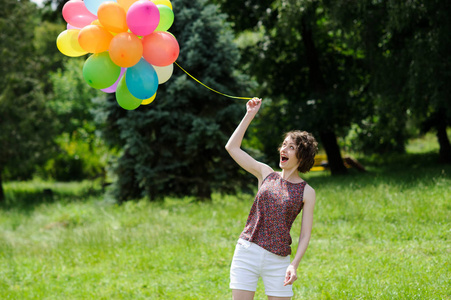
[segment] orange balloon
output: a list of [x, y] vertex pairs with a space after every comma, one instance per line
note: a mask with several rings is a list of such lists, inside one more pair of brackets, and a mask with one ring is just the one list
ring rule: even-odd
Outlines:
[[127, 12], [130, 6], [137, 1], [139, 0], [117, 0], [117, 3]]
[[138, 63], [142, 56], [143, 52], [143, 46], [140, 39], [132, 33], [127, 32], [123, 32], [118, 34], [114, 36], [110, 43], [109, 49], [109, 53], [110, 57], [115, 64], [122, 67], [126, 68], [131, 67]]
[[99, 20], [102, 26], [109, 31], [117, 33], [126, 32], [128, 29], [126, 21], [126, 12], [119, 4], [115, 2], [108, 1], [102, 3], [99, 7], [97, 14]]
[[100, 26], [96, 25], [89, 25], [82, 28], [78, 36], [78, 41], [81, 47], [86, 51], [92, 53], [98, 53], [103, 52], [108, 50], [111, 41], [114, 36], [104, 28]]

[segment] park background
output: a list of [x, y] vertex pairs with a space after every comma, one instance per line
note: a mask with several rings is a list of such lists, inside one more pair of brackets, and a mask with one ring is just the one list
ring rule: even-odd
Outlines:
[[[299, 128], [313, 133], [320, 143], [320, 153], [327, 156], [328, 170], [308, 173], [305, 178], [318, 194], [311, 243], [299, 268], [294, 299], [451, 299], [450, 235], [451, 163], [450, 129], [451, 119], [451, 34], [450, 4], [446, 1], [368, 1], [298, 1], [173, 0], [175, 21], [169, 31], [176, 36], [181, 49], [177, 62], [205, 84], [230, 95], [263, 97], [263, 106], [247, 134], [243, 147], [253, 156], [276, 168], [278, 160], [277, 148], [285, 131]], [[115, 98], [87, 86], [80, 71], [87, 57], [69, 58], [59, 53], [54, 40], [66, 26], [60, 12], [65, 1], [44, 1], [38, 5], [29, 1], [5, 0], [0, 13], [0, 240], [0, 299], [228, 299], [228, 270], [236, 240], [243, 227], [256, 190], [256, 182], [230, 159], [223, 146], [245, 112], [245, 101], [226, 98], [202, 87], [177, 68], [169, 81], [160, 86], [154, 103], [128, 112], [117, 106]], [[366, 169], [366, 173], [345, 166], [343, 157], [356, 158]], [[292, 229], [295, 250], [300, 229], [299, 219]], [[255, 299], [265, 299], [262, 285]]]

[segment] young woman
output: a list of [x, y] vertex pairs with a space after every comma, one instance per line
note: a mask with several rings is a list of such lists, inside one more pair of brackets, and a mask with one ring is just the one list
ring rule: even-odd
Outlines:
[[[313, 214], [316, 197], [314, 190], [299, 176], [299, 172], [308, 172], [314, 163], [314, 157], [317, 151], [317, 142], [310, 133], [298, 131], [288, 132], [279, 150], [281, 172], [275, 172], [270, 166], [257, 161], [241, 149], [242, 140], [249, 125], [257, 113], [261, 105], [261, 99], [254, 98], [246, 103], [247, 112], [227, 143], [226, 149], [234, 160], [244, 169], [257, 177], [259, 189], [250, 212], [246, 225], [237, 243], [231, 266], [230, 277], [230, 286], [234, 300], [242, 300], [253, 299], [259, 277], [262, 277], [265, 288], [265, 292], [269, 300], [280, 299], [289, 299], [293, 296], [292, 285], [297, 278], [297, 269], [309, 243], [313, 220]], [[291, 244], [290, 230], [295, 218], [303, 209], [301, 229], [298, 246], [295, 257], [290, 264]]]

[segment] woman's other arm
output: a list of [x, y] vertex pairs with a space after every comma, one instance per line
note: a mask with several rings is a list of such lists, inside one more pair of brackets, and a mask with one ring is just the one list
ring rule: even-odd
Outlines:
[[292, 284], [297, 278], [297, 269], [302, 258], [305, 253], [309, 243], [311, 235], [313, 220], [313, 215], [314, 207], [316, 200], [316, 195], [314, 189], [307, 185], [304, 192], [304, 204], [302, 216], [301, 232], [300, 235], [296, 254], [293, 260], [287, 269], [285, 281], [284, 285]]

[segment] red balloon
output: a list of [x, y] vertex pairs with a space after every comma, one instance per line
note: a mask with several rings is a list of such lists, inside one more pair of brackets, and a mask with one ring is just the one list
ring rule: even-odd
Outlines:
[[143, 49], [143, 56], [146, 61], [153, 65], [158, 66], [167, 66], [175, 62], [178, 57], [180, 49], [177, 41], [173, 35], [167, 32], [154, 32], [151, 34], [146, 36], [142, 39]]

